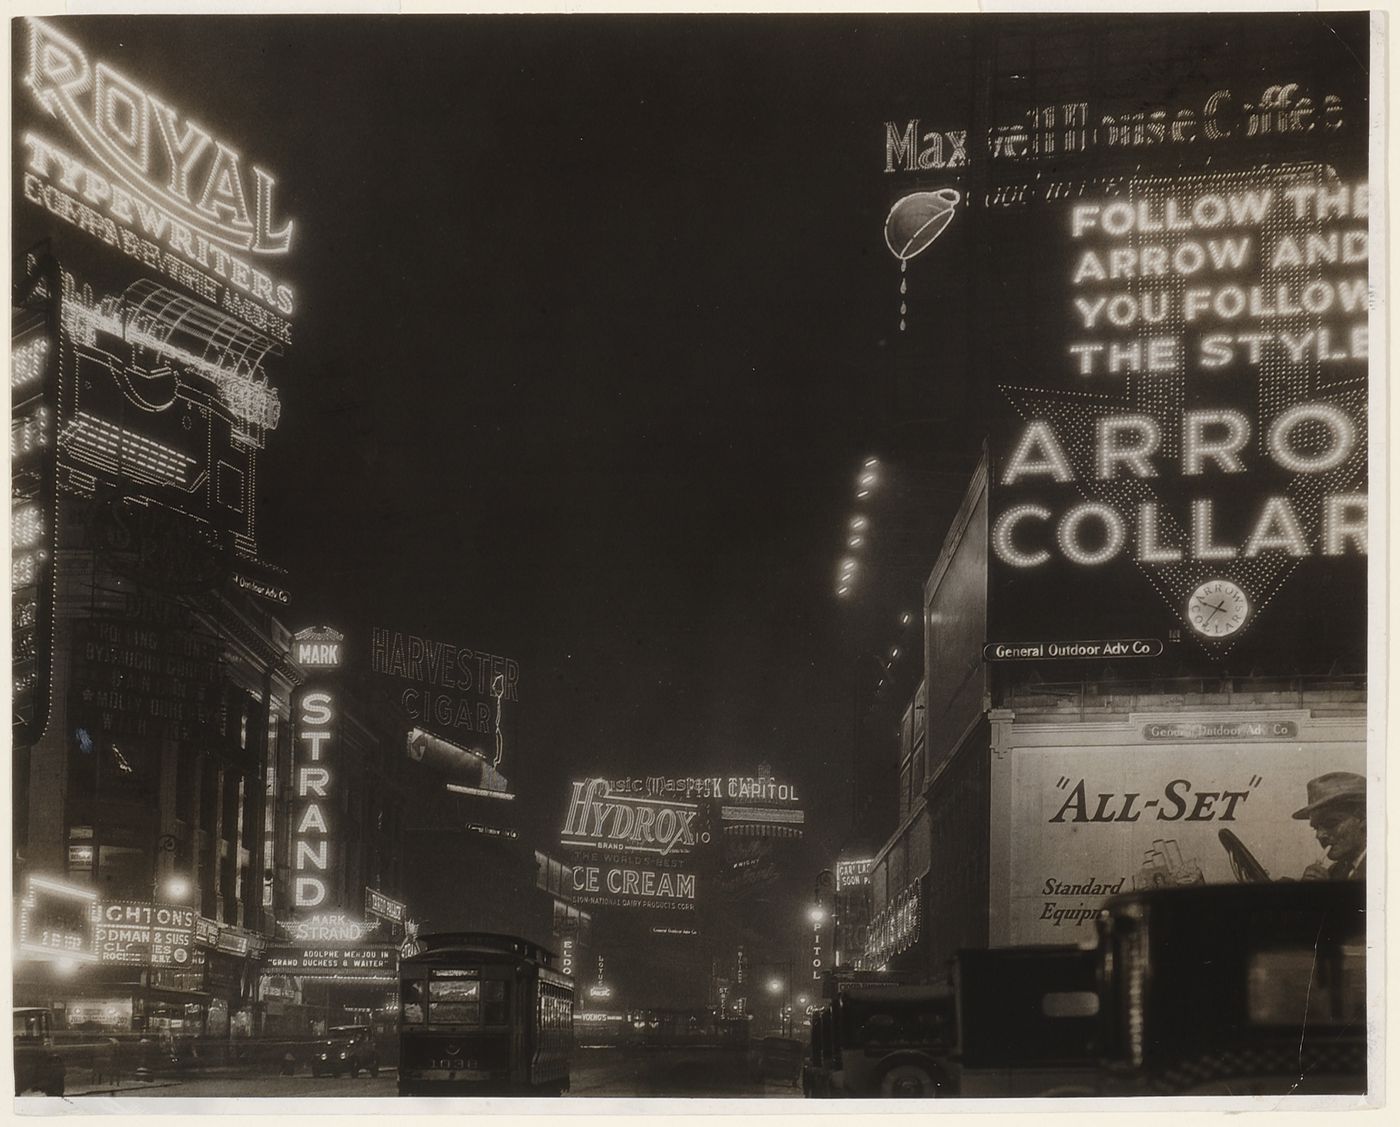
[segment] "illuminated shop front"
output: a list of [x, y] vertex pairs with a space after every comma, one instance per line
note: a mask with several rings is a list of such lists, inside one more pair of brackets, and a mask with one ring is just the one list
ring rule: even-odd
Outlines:
[[[923, 680], [909, 701], [899, 742], [898, 799], [869, 873], [872, 917], [863, 962], [936, 974], [959, 947], [1081, 941], [1104, 897], [1146, 886], [1242, 880], [1241, 872], [1297, 879], [1321, 855], [1301, 808], [1321, 776], [1366, 774], [1368, 222], [1366, 87], [1345, 49], [1325, 64], [1315, 42], [1284, 21], [1221, 46], [1220, 28], [1106, 21], [1092, 74], [1056, 62], [1086, 57], [1082, 30], [999, 23], [967, 62], [991, 93], [950, 161], [950, 123], [887, 122], [883, 185], [892, 202], [885, 238], [903, 278], [897, 368], [911, 380], [946, 367], [947, 325], [968, 323], [969, 392], [988, 425], [980, 458], [969, 452], [966, 490], [923, 585]], [[948, 189], [936, 244], [904, 230], [906, 212], [931, 222], [937, 191]], [[896, 922], [912, 888], [921, 890], [914, 943]], [[1150, 45], [1163, 74], [1145, 78], [1133, 64]], [[1035, 75], [1036, 97], [1022, 94], [1021, 74]], [[1365, 21], [1357, 22], [1355, 50], [1366, 51]]]
[[56, 1013], [60, 1027], [68, 1030], [152, 1033], [171, 1038], [222, 1037], [252, 1033], [249, 958], [259, 955], [263, 938], [254, 933], [206, 919], [189, 904], [154, 901], [102, 899], [89, 885], [30, 874], [20, 899], [16, 970], [16, 996], [20, 1004], [46, 1006]]

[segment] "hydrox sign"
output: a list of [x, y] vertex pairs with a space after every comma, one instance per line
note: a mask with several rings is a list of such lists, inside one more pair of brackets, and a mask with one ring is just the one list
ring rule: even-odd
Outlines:
[[561, 835], [562, 845], [579, 847], [608, 848], [666, 856], [688, 853], [698, 841], [695, 823], [699, 810], [696, 804], [613, 795], [606, 779], [593, 779], [574, 783], [568, 811]]

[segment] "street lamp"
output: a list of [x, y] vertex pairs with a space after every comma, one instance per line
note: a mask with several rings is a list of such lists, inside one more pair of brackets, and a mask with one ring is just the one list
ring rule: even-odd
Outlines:
[[192, 888], [191, 883], [187, 877], [178, 874], [170, 877], [166, 880], [161, 890], [166, 897], [172, 900], [179, 901], [188, 896]]
[[153, 978], [156, 970], [154, 965], [156, 921], [156, 902], [163, 899], [167, 902], [183, 903], [191, 894], [194, 886], [191, 880], [183, 874], [177, 872], [166, 876], [163, 881], [157, 874], [152, 880], [149, 928], [151, 962], [141, 970], [141, 999], [145, 1028], [149, 1033], [151, 1018]]
[[[767, 983], [768, 992], [774, 996], [775, 1002], [779, 995], [783, 995], [783, 1005], [779, 1008], [780, 1026], [783, 1036], [791, 1036], [791, 1009], [792, 999], [790, 978], [780, 979], [775, 977], [770, 979]], [[791, 965], [790, 961], [786, 964], [791, 975]]]

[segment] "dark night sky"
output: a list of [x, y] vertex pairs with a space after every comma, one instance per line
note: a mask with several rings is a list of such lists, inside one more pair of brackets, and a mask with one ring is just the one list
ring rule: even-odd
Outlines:
[[297, 92], [275, 166], [289, 169], [284, 207], [304, 224], [296, 263], [306, 307], [285, 385], [286, 421], [268, 458], [269, 479], [297, 484], [272, 500], [267, 526], [288, 530], [279, 549], [297, 577], [300, 611], [313, 620], [371, 601], [388, 621], [518, 657], [522, 664], [521, 735], [546, 828], [559, 818], [566, 779], [584, 770], [747, 769], [764, 760], [809, 784], [827, 846], [836, 845], [841, 793], [829, 778], [848, 748], [849, 708], [832, 582], [848, 480], [869, 437], [862, 392], [879, 344], [866, 275], [882, 267], [877, 196], [868, 187], [880, 150], [879, 116], [856, 105], [876, 66], [858, 66], [866, 36], [837, 27], [634, 22], [481, 21], [290, 25], [286, 34], [254, 36]]
[[[102, 19], [68, 24], [83, 47], [171, 100], [279, 178], [279, 210], [298, 224], [286, 271], [298, 287], [294, 345], [273, 374], [284, 408], [261, 468], [260, 535], [263, 554], [290, 569], [291, 623], [388, 624], [518, 658], [522, 667], [517, 806], [540, 847], [551, 847], [571, 779], [593, 771], [752, 772], [761, 762], [797, 782], [807, 801], [808, 858], [773, 895], [798, 902], [847, 829], [854, 639], [899, 634], [832, 595], [859, 460], [878, 449], [879, 414], [870, 392], [891, 324], [892, 264], [881, 242], [883, 123], [891, 90], [934, 89], [934, 62], [954, 27], [850, 19]], [[915, 609], [916, 587], [898, 596]]]

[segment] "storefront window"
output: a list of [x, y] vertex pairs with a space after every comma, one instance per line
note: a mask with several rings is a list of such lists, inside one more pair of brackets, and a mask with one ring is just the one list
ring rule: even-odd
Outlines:
[[132, 998], [107, 998], [103, 999], [81, 999], [71, 1002], [67, 1007], [65, 1016], [67, 1028], [73, 1031], [123, 1030], [131, 1029], [132, 1009]]

